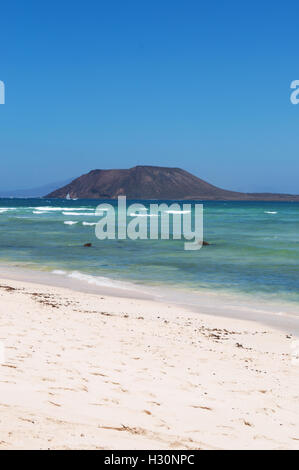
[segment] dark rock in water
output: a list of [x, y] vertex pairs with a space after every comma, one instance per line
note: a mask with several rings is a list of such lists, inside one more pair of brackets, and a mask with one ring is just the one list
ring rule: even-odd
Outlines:
[[83, 245], [85, 246], [83, 247], [92, 247], [92, 243], [87, 243]]
[[210, 243], [209, 243], [205, 241], [203, 241], [203, 246], [210, 246]]

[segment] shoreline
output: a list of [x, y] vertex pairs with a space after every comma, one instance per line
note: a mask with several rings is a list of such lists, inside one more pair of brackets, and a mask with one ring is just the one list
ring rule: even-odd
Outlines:
[[0, 449], [273, 449], [299, 449], [299, 418], [297, 414], [298, 364], [293, 363], [292, 336], [252, 321], [206, 315], [178, 305], [146, 299], [138, 299], [79, 292], [67, 288], [50, 286], [38, 283], [11, 280], [0, 277], [0, 307], [1, 317], [0, 340], [5, 345], [5, 361], [0, 366], [0, 406], [1, 412]]
[[[73, 276], [74, 271], [44, 271], [0, 264], [0, 277], [14, 281], [38, 283], [50, 287], [66, 288], [76, 292], [97, 295], [106, 295], [128, 299], [143, 300], [150, 300], [156, 302], [166, 302], [172, 305], [195, 312], [218, 317], [257, 322], [273, 328], [290, 333], [295, 336], [299, 337], [299, 319], [297, 303], [283, 301], [279, 303], [275, 300], [260, 298], [255, 299], [250, 295], [216, 291], [203, 289], [196, 292], [189, 290], [179, 289], [165, 285], [159, 287], [143, 284], [138, 284], [131, 281], [116, 280], [109, 278], [98, 277], [77, 272], [80, 276]], [[99, 279], [99, 284], [95, 281]]]

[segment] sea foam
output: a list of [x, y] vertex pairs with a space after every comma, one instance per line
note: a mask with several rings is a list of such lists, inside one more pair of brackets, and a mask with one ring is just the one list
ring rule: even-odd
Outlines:
[[98, 276], [94, 276], [82, 273], [78, 271], [67, 272], [62, 270], [52, 270], [52, 274], [58, 275], [65, 276], [69, 278], [85, 282], [91, 285], [95, 285], [101, 287], [108, 287], [122, 289], [127, 290], [137, 288], [133, 284], [131, 285], [124, 282], [114, 280], [104, 277]]
[[0, 213], [4, 213], [8, 211], [14, 210], [18, 210], [15, 208], [10, 208], [4, 207], [6, 208], [0, 208]]
[[158, 215], [156, 214], [143, 214], [135, 213], [131, 213], [130, 216], [133, 217], [158, 217]]
[[183, 211], [185, 210], [181, 211], [171, 210], [169, 211], [165, 211], [166, 213], [171, 214], [187, 214], [192, 212], [188, 210]]
[[94, 213], [78, 212], [64, 212], [63, 210], [62, 214], [64, 215], [81, 216], [95, 216], [98, 215]]
[[61, 211], [83, 211], [81, 210], [88, 211], [94, 211], [94, 209], [83, 207], [71, 207], [73, 208], [59, 207], [41, 206], [37, 207], [32, 207], [30, 208], [39, 211]]

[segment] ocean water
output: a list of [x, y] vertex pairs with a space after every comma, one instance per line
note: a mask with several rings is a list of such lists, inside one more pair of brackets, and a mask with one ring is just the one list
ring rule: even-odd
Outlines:
[[[195, 292], [211, 292], [245, 294], [254, 298], [275, 301], [288, 301], [299, 305], [299, 203], [223, 202], [204, 202], [204, 239], [212, 244], [197, 251], [185, 251], [183, 240], [98, 240], [95, 236], [95, 224], [99, 218], [95, 216], [95, 209], [101, 201], [87, 200], [70, 201], [64, 200], [20, 199], [0, 199], [0, 265], [25, 267], [29, 269], [51, 272], [87, 282], [96, 282], [103, 285], [117, 282], [120, 287], [125, 280], [139, 285], [164, 286]], [[92, 248], [82, 247], [86, 243], [92, 243]], [[141, 201], [148, 209], [150, 202]], [[115, 206], [116, 202], [106, 201]]]

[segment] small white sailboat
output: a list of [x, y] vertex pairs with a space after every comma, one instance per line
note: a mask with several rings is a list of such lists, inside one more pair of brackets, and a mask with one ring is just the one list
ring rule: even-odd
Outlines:
[[79, 199], [77, 198], [73, 198], [69, 195], [71, 194], [69, 192], [66, 196], [66, 200], [71, 200], [75, 201]]

